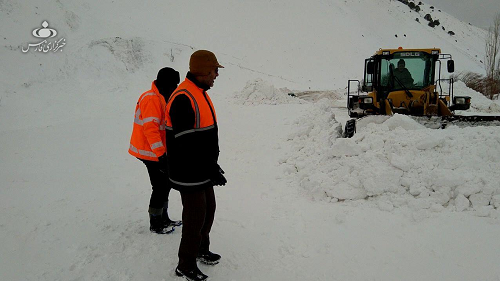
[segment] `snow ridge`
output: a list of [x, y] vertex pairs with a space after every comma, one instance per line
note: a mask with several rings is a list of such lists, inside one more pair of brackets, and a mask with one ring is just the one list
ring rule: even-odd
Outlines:
[[245, 105], [257, 105], [266, 104], [270, 105], [285, 104], [302, 104], [306, 102], [301, 99], [297, 99], [293, 97], [288, 95], [291, 91], [286, 88], [277, 88], [271, 83], [260, 78], [248, 81], [245, 87], [239, 92], [235, 93], [235, 103]]
[[[329, 125], [330, 120], [320, 119], [325, 114], [324, 107], [320, 104], [321, 110], [314, 110], [311, 116], [306, 117], [316, 123], [315, 127], [304, 125], [296, 130], [291, 140], [297, 149], [287, 160], [288, 172], [295, 175], [301, 187], [309, 191], [315, 198], [335, 202], [339, 201], [367, 199], [376, 202], [381, 209], [389, 211], [395, 208], [409, 208], [414, 210], [453, 211], [462, 211], [473, 210], [484, 216], [497, 216], [498, 212], [500, 189], [498, 185], [500, 177], [497, 172], [500, 162], [500, 127], [473, 127], [459, 128], [453, 125], [444, 130], [427, 129], [407, 116], [397, 114], [378, 124], [369, 123], [359, 128], [357, 134], [352, 139], [332, 138], [325, 142], [325, 135], [338, 136], [337, 127]], [[290, 166], [297, 167], [295, 172]], [[322, 130], [313, 130], [320, 126]], [[304, 118], [298, 122], [303, 123]]]

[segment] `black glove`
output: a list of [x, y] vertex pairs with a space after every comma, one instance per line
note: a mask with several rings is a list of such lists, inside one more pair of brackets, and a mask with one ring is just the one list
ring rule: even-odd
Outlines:
[[166, 153], [158, 157], [159, 167], [160, 172], [167, 174], [168, 172], [167, 157]]
[[225, 173], [220, 166], [216, 163], [216, 165], [218, 170], [221, 174], [225, 174]]
[[223, 176], [224, 172], [217, 163], [215, 165], [211, 174], [210, 179], [213, 185], [216, 186], [224, 186], [227, 182], [226, 178]]

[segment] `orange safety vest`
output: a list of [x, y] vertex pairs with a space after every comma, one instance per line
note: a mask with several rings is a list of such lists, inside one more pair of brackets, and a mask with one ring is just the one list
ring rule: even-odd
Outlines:
[[[195, 187], [210, 183], [209, 165], [212, 163], [217, 163], [218, 153], [218, 136], [217, 121], [214, 107], [211, 100], [207, 94], [193, 82], [186, 78], [177, 88], [168, 100], [166, 108], [166, 125], [167, 145], [169, 149], [168, 157], [170, 181], [178, 188]], [[181, 132], [175, 131], [172, 125], [170, 110], [174, 99], [180, 95], [184, 95], [189, 98], [195, 116], [192, 128], [187, 129]], [[187, 148], [187, 150], [182, 151], [180, 143], [184, 142], [188, 138], [195, 139], [196, 147]]]
[[[170, 112], [170, 108], [175, 97], [181, 94], [184, 94], [190, 99], [193, 110], [195, 113], [195, 124], [193, 124], [193, 130], [188, 132], [183, 133], [188, 133], [193, 131], [209, 129], [214, 126], [216, 121], [216, 117], [214, 107], [210, 98], [208, 95], [206, 96], [209, 103], [206, 102], [203, 94], [203, 90], [197, 87], [193, 82], [187, 79], [181, 83], [170, 97], [166, 107], [166, 125], [167, 129], [171, 129], [172, 125], [169, 113]], [[212, 116], [212, 109], [214, 114], [215, 120]]]
[[158, 157], [166, 153], [165, 117], [166, 102], [164, 97], [159, 92], [154, 82], [152, 84], [151, 90], [144, 92], [140, 97], [137, 103], [136, 108], [133, 129], [130, 142], [130, 147], [128, 151], [131, 155], [141, 159], [153, 161], [158, 161]]

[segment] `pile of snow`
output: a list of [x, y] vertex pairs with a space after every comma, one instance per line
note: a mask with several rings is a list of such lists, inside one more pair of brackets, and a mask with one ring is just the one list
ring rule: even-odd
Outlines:
[[241, 91], [236, 93], [234, 98], [235, 102], [240, 104], [247, 105], [255, 105], [266, 104], [270, 105], [285, 104], [296, 104], [307, 103], [304, 101], [288, 95], [292, 92], [286, 88], [277, 88], [272, 84], [259, 78], [252, 80], [248, 81], [245, 87]]
[[292, 150], [290, 154], [280, 161], [285, 167], [285, 173], [289, 174], [298, 173], [299, 177], [304, 180], [311, 180], [311, 178], [307, 179], [308, 174], [304, 174], [305, 171], [309, 171], [309, 168], [315, 168], [323, 162], [331, 159], [324, 152], [323, 148], [331, 147], [341, 135], [342, 131], [341, 124], [337, 122], [333, 108], [327, 99], [323, 99], [311, 105], [310, 110], [295, 121], [293, 125], [295, 128], [294, 132], [289, 135], [288, 140], [292, 142]]
[[472, 89], [467, 87], [465, 83], [461, 81], [457, 81], [459, 82], [454, 83], [454, 96], [471, 96], [471, 108], [464, 112], [476, 114], [481, 113], [491, 113], [496, 114], [500, 113], [500, 101], [496, 100], [491, 100], [486, 97], [482, 94]]
[[[368, 199], [376, 202], [379, 208], [390, 211], [395, 208], [408, 207], [413, 210], [430, 210], [435, 211], [448, 210], [457, 211], [476, 210], [481, 216], [498, 215], [500, 208], [500, 193], [498, 168], [500, 164], [500, 127], [473, 127], [461, 128], [452, 126], [444, 130], [427, 129], [406, 115], [398, 115], [388, 118], [371, 118], [375, 122], [361, 125], [356, 135], [351, 139], [337, 138], [337, 128], [330, 126], [328, 118], [317, 116], [325, 114], [324, 110], [312, 111], [311, 118], [321, 130], [299, 128], [291, 140], [296, 150], [285, 162], [288, 172], [296, 175], [301, 187], [311, 192], [315, 198], [333, 201]], [[327, 142], [324, 136], [330, 136]]]
[[305, 91], [295, 92], [293, 93], [295, 96], [305, 100], [312, 101], [317, 101], [325, 98], [333, 101], [337, 101], [342, 100], [343, 102], [346, 98], [346, 95], [345, 90], [337, 89], [339, 90], [331, 91]]

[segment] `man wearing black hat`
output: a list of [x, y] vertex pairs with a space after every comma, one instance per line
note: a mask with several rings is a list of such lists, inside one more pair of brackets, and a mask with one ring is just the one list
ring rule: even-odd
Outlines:
[[165, 117], [166, 102], [181, 80], [178, 72], [171, 68], [165, 67], [158, 72], [157, 78], [152, 84], [151, 90], [147, 91], [141, 95], [137, 103], [134, 121], [134, 126], [130, 143], [129, 153], [143, 162], [146, 166], [152, 187], [152, 192], [149, 205], [150, 231], [159, 234], [167, 234], [172, 232], [176, 226], [180, 226], [182, 221], [172, 221], [168, 215], [168, 197], [171, 189], [168, 177], [168, 170], [166, 152]]

